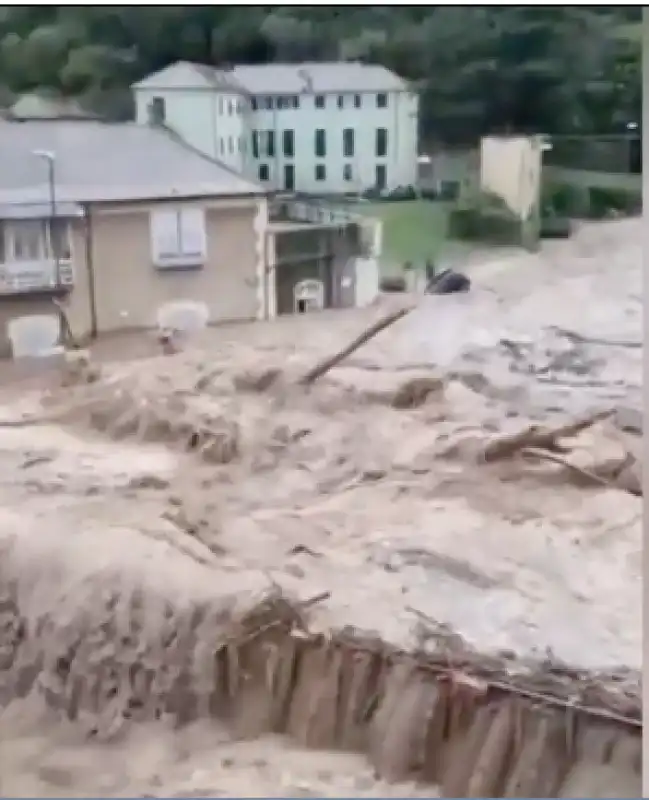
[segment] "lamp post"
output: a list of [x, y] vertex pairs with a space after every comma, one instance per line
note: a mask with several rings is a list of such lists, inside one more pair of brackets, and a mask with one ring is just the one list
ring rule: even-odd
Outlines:
[[61, 287], [60, 262], [60, 257], [58, 243], [54, 235], [54, 231], [57, 226], [56, 185], [56, 156], [52, 151], [42, 150], [34, 150], [33, 155], [46, 161], [48, 174], [48, 186], [50, 213], [50, 246], [52, 250], [54, 261], [55, 285], [57, 289]]

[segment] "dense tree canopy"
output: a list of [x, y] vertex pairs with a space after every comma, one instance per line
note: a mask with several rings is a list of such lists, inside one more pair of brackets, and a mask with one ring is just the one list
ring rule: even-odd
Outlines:
[[45, 6], [0, 7], [0, 100], [25, 91], [39, 89], [82, 97], [98, 110], [121, 116], [128, 114], [129, 83], [180, 58], [214, 64], [337, 59], [356, 59], [380, 62], [416, 83], [422, 95], [421, 118], [423, 136], [452, 141], [468, 140], [483, 132], [499, 130], [532, 130], [553, 133], [602, 133], [622, 130], [627, 122], [641, 120], [641, 41], [632, 34], [639, 22], [642, 7], [507, 7], [343, 6], [285, 7], [187, 6], [63, 7]]

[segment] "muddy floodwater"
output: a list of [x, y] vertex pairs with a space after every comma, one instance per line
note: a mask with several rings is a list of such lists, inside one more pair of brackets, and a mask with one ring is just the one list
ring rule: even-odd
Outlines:
[[[604, 462], [640, 459], [642, 342], [640, 221], [587, 225], [569, 242], [548, 243], [538, 255], [512, 254], [471, 268], [475, 290], [465, 295], [413, 299], [418, 307], [305, 389], [297, 379], [321, 359], [343, 347], [374, 320], [410, 298], [385, 296], [374, 308], [211, 329], [175, 356], [161, 357], [148, 336], [100, 342], [92, 352], [101, 377], [92, 384], [62, 388], [54, 371], [19, 381], [11, 365], [0, 369], [0, 573], [17, 598], [24, 629], [16, 632], [5, 586], [0, 592], [0, 793], [6, 796], [430, 796], [432, 787], [385, 783], [361, 756], [304, 751], [276, 736], [238, 742], [214, 724], [202, 720], [178, 731], [168, 720], [126, 725], [121, 714], [61, 722], [61, 652], [100, 606], [119, 616], [103, 589], [117, 585], [131, 604], [137, 596], [160, 598], [141, 620], [142, 627], [166, 624], [167, 608], [196, 597], [251, 598], [273, 585], [298, 598], [324, 597], [313, 611], [313, 625], [322, 630], [352, 626], [406, 649], [418, 645], [424, 620], [462, 636], [474, 650], [532, 660], [548, 659], [593, 670], [638, 670], [641, 658], [641, 497], [610, 480], [588, 478]], [[612, 412], [564, 439], [559, 463], [533, 447], [513, 457], [485, 459], [490, 445], [533, 425], [557, 428], [602, 411]], [[120, 661], [120, 649], [137, 646], [112, 619], [117, 636], [84, 643], [87, 671]], [[597, 796], [609, 782], [617, 796], [626, 796], [622, 776], [595, 772], [567, 796]], [[2, 651], [23, 635], [32, 641], [16, 663]], [[186, 450], [189, 429], [197, 429], [209, 446], [199, 453]], [[32, 687], [23, 698], [10, 697], [24, 678]]]

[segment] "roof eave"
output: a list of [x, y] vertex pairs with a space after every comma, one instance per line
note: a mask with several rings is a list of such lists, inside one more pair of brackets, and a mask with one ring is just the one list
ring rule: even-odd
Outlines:
[[[173, 189], [162, 191], [144, 188], [131, 191], [123, 191], [117, 190], [110, 192], [99, 190], [92, 191], [86, 189], [60, 186], [57, 193], [57, 202], [64, 206], [79, 204], [137, 202], [160, 202], [196, 199], [245, 199], [266, 197], [267, 193], [252, 186], [247, 190], [241, 191], [225, 190], [218, 187], [189, 187], [183, 190]], [[25, 207], [51, 203], [47, 191], [31, 188], [11, 190], [0, 190], [0, 206]]]

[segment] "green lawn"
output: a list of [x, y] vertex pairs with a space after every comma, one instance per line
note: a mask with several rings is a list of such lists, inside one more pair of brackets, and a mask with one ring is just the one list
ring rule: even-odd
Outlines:
[[354, 209], [366, 215], [383, 220], [383, 250], [381, 259], [383, 271], [391, 273], [400, 270], [405, 262], [410, 262], [414, 266], [423, 269], [426, 259], [437, 259], [445, 243], [447, 230], [448, 204], [439, 201], [414, 200], [394, 202], [361, 203]]

